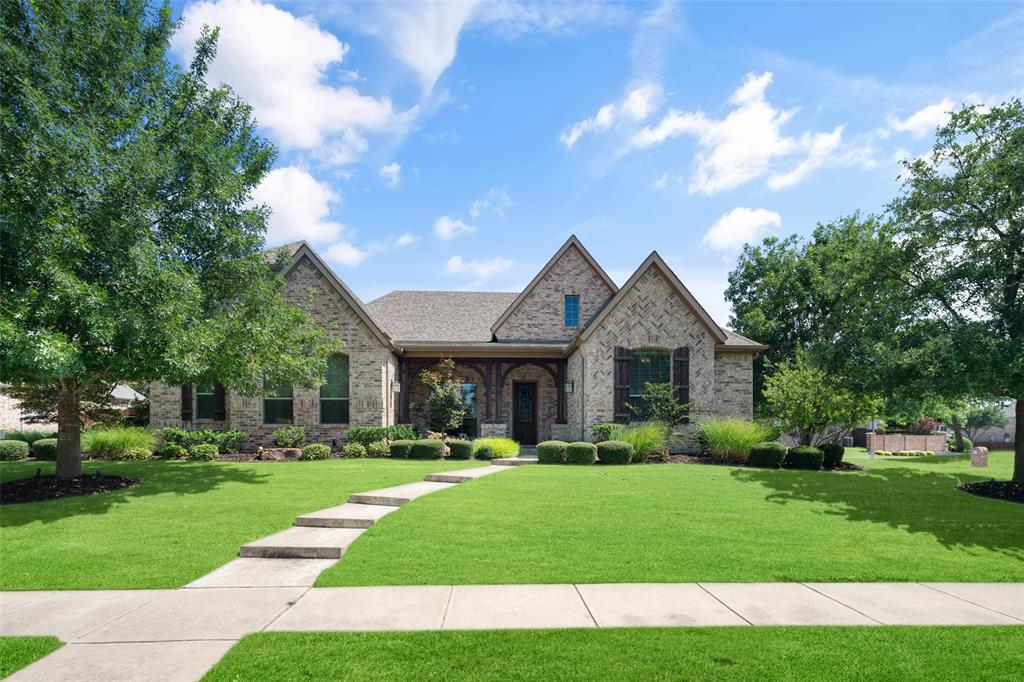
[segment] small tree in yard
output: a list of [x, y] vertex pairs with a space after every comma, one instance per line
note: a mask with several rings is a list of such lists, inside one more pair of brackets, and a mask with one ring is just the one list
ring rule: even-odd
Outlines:
[[171, 383], [218, 382], [247, 394], [260, 393], [264, 381], [322, 384], [327, 355], [335, 349], [308, 314], [280, 297], [281, 281], [262, 252], [267, 210], [249, 205], [250, 194], [270, 168], [275, 150], [256, 134], [250, 108], [225, 87], [209, 88], [204, 78], [215, 51], [216, 31], [204, 31], [191, 65], [184, 71], [165, 58], [175, 26], [168, 4], [153, 9], [147, 1], [97, 2], [91, 0], [6, 0], [0, 10], [0, 304], [0, 382], [45, 389], [56, 396], [58, 428], [57, 476], [67, 478], [81, 476], [79, 406], [99, 386], [123, 382], [161, 380]]
[[691, 405], [678, 402], [675, 397], [673, 387], [666, 383], [654, 383], [646, 382], [641, 406], [637, 408], [632, 405], [628, 406], [635, 420], [641, 422], [654, 421], [663, 424], [666, 428], [667, 433], [672, 434], [675, 427], [687, 417]]
[[999, 402], [970, 402], [967, 407], [962, 429], [973, 442], [978, 434], [981, 430], [992, 428], [1001, 428], [1007, 425], [1008, 419], [1004, 412], [1004, 404]]
[[462, 382], [455, 374], [455, 362], [450, 358], [443, 358], [436, 366], [421, 370], [419, 377], [428, 391], [427, 406], [430, 431], [445, 433], [455, 432], [460, 428], [465, 415], [465, 410], [462, 394]]
[[881, 400], [863, 398], [844, 388], [841, 381], [810, 365], [802, 352], [798, 352], [796, 360], [783, 366], [766, 380], [765, 397], [770, 414], [779, 421], [784, 432], [793, 436], [802, 445], [813, 445], [833, 441], [870, 417], [881, 405]]

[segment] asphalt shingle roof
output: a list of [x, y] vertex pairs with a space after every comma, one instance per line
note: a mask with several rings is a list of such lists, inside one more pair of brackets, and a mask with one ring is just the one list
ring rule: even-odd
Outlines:
[[397, 291], [393, 291], [366, 304], [366, 308], [370, 315], [387, 334], [397, 342], [490, 342], [492, 337], [490, 327], [517, 297], [519, 292]]

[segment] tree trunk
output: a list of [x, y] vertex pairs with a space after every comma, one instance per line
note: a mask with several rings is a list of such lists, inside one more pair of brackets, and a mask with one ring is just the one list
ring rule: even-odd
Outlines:
[[79, 384], [76, 379], [61, 380], [57, 403], [58, 423], [58, 433], [56, 475], [60, 478], [76, 478], [82, 475], [80, 440], [81, 433]]
[[959, 419], [957, 415], [953, 412], [951, 419], [952, 426], [954, 431], [955, 447], [958, 452], [964, 452], [964, 447], [962, 431]]
[[1013, 481], [1021, 483], [1024, 483], [1024, 398], [1017, 398], [1015, 405], [1015, 453], [1014, 460]]

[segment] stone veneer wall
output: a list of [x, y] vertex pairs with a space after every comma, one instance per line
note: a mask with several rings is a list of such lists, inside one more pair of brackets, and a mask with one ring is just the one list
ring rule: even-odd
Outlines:
[[535, 381], [537, 385], [537, 438], [538, 442], [551, 439], [553, 427], [557, 416], [557, 391], [554, 381], [549, 372], [542, 368], [531, 365], [526, 365], [513, 370], [508, 376], [503, 387], [502, 398], [502, 414], [509, 436], [514, 437], [513, 420], [513, 385], [515, 381], [530, 382]]
[[753, 418], [753, 353], [722, 352], [715, 355], [715, 382], [714, 393], [715, 405], [714, 412], [716, 417], [734, 417], [748, 420]]
[[496, 332], [495, 336], [500, 340], [551, 340], [568, 341], [578, 333], [579, 328], [568, 328], [564, 326], [564, 295], [576, 294], [580, 296], [580, 322], [584, 327], [614, 293], [578, 249], [574, 246], [569, 248]]

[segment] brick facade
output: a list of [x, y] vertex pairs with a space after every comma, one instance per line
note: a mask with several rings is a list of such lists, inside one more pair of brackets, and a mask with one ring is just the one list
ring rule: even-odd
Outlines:
[[714, 414], [719, 417], [733, 417], [750, 420], [753, 416], [753, 353], [720, 352], [715, 354]]

